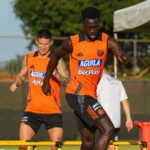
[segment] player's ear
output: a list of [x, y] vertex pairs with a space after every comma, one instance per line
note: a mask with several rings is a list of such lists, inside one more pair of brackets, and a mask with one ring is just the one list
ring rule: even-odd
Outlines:
[[50, 45], [52, 45], [54, 41], [52, 38], [51, 41]]

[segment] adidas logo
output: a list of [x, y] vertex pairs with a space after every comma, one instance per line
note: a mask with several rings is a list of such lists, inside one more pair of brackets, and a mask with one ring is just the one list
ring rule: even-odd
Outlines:
[[34, 69], [34, 65], [33, 65], [29, 67], [32, 69]]
[[80, 52], [75, 56], [84, 56], [82, 52]]

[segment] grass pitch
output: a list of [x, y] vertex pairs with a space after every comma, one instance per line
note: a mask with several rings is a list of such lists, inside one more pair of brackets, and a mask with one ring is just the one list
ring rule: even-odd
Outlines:
[[[135, 145], [131, 146], [119, 146], [119, 150], [140, 150], [140, 146], [136, 146]], [[78, 146], [64, 146], [63, 145], [62, 150], [80, 150], [80, 147]], [[15, 146], [2, 146], [1, 145], [0, 150], [16, 150], [19, 149]], [[46, 146], [39, 146], [35, 149], [38, 150], [50, 150], [50, 147]]]

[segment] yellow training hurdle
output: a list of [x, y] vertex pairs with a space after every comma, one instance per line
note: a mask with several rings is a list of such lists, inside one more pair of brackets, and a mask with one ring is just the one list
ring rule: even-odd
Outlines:
[[[62, 141], [55, 142], [43, 141], [44, 142], [40, 141], [39, 142], [21, 141], [17, 141], [19, 140], [13, 141], [9, 141], [9, 140], [7, 141], [0, 141], [0, 146], [28, 146], [28, 150], [32, 150], [37, 146], [56, 146], [57, 148], [57, 150], [62, 150], [62, 145], [67, 146], [80, 146], [82, 144], [81, 141], [64, 141], [60, 142]], [[118, 150], [118, 146], [121, 145], [127, 145], [125, 146], [134, 145], [141, 145], [143, 149], [143, 150], [147, 150], [147, 144], [146, 142], [138, 141], [131, 142], [129, 141], [118, 141], [114, 142], [110, 142], [110, 145], [115, 145], [115, 150]]]

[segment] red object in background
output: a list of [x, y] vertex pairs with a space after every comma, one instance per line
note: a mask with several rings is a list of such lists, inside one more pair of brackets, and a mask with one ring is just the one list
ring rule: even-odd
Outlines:
[[[134, 124], [139, 127], [139, 137], [140, 139], [138, 140], [142, 141], [147, 142], [147, 146], [148, 150], [150, 150], [150, 122], [146, 122], [134, 121]], [[142, 148], [140, 149], [142, 150]]]

